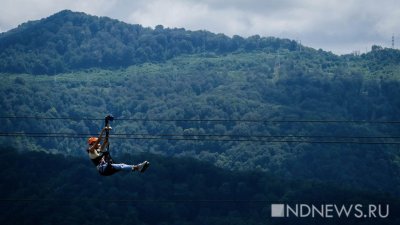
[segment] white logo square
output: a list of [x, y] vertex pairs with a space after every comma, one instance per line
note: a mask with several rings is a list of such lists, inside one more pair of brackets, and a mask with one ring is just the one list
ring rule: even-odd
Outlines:
[[284, 209], [284, 207], [285, 209], [284, 204], [271, 204], [271, 217], [285, 217]]

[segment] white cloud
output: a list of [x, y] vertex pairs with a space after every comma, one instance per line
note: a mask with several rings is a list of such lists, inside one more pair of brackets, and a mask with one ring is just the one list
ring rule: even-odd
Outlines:
[[37, 20], [42, 18], [47, 17], [57, 12], [62, 10], [67, 9], [84, 12], [95, 15], [102, 15], [104, 14], [115, 5], [116, 0], [95, 0], [97, 1], [85, 0], [78, 1], [70, 0], [56, 0], [58, 1], [50, 0], [1, 0], [0, 15], [0, 29], [4, 30], [8, 30], [14, 28], [20, 24], [32, 20]]

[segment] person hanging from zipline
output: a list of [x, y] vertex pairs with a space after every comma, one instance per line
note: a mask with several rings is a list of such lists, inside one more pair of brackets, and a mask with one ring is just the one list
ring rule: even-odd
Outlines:
[[[88, 140], [88, 145], [87, 152], [89, 157], [96, 167], [99, 173], [103, 176], [107, 176], [112, 175], [120, 171], [124, 171], [128, 172], [133, 171], [137, 171], [143, 173], [149, 167], [150, 163], [147, 161], [145, 161], [136, 165], [130, 165], [122, 163], [114, 163], [110, 155], [109, 150], [109, 132], [112, 128], [109, 125], [109, 121], [113, 120], [112, 116], [108, 115], [105, 119], [105, 127], [101, 131], [99, 137], [90, 137]], [[105, 132], [105, 138], [103, 136]]]

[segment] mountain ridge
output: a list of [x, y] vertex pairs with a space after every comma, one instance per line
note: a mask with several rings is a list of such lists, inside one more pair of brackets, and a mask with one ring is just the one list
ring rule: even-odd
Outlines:
[[157, 26], [153, 29], [126, 23], [106, 17], [91, 16], [84, 13], [73, 12], [68, 10], [64, 10], [49, 17], [36, 21], [25, 23], [14, 29], [0, 35], [0, 72], [40, 74], [53, 74], [96, 67], [101, 68], [118, 68], [148, 62], [161, 62], [179, 55], [185, 54], [204, 53], [223, 54], [238, 51], [247, 51], [260, 50], [275, 51], [282, 48], [291, 51], [298, 49], [300, 45], [295, 41], [270, 37], [262, 39], [258, 34], [245, 39], [236, 35], [231, 38], [223, 34], [216, 34], [206, 31], [189, 31], [182, 28], [166, 29], [161, 25]]
[[[328, 52], [306, 48], [297, 49], [294, 41], [255, 36], [245, 39], [238, 37], [229, 38], [204, 31], [186, 31], [182, 29], [165, 29], [160, 26], [155, 29], [126, 25], [114, 20], [104, 19], [66, 11], [51, 18], [51, 23], [43, 25], [43, 21], [25, 25], [22, 29], [31, 29], [39, 35], [16, 35], [15, 45], [0, 52], [1, 83], [0, 87], [0, 107], [4, 116], [33, 116], [83, 118], [101, 118], [110, 112], [118, 118], [213, 119], [249, 119], [284, 120], [289, 118], [298, 120], [399, 121], [400, 74], [399, 51], [375, 46], [369, 54], [338, 56]], [[250, 136], [284, 136], [288, 138], [262, 142], [209, 141], [167, 140], [113, 140], [113, 147], [125, 153], [132, 150], [164, 154], [170, 156], [189, 156], [209, 162], [222, 168], [241, 170], [257, 168], [291, 178], [319, 180], [350, 184], [372, 190], [378, 190], [400, 195], [400, 164], [399, 151], [396, 145], [386, 145], [385, 142], [398, 142], [398, 128], [397, 124], [313, 123], [223, 123], [155, 122], [132, 123], [128, 121], [122, 121], [114, 127], [123, 133], [157, 135], [201, 135]], [[101, 124], [89, 121], [52, 121], [3, 119], [2, 132], [92, 134], [101, 130]], [[72, 141], [67, 138], [8, 137], [0, 137], [4, 143], [11, 143], [21, 149], [42, 149], [51, 152], [75, 155], [77, 150], [85, 146], [86, 141]], [[292, 143], [291, 135], [301, 142], [304, 135], [309, 141], [344, 142], [335, 144]], [[382, 143], [373, 145], [363, 143], [368, 141]], [[22, 40], [32, 44], [22, 45]], [[35, 74], [58, 74], [53, 76]], [[62, 20], [70, 14], [68, 21]], [[361, 144], [347, 144], [354, 141]]]

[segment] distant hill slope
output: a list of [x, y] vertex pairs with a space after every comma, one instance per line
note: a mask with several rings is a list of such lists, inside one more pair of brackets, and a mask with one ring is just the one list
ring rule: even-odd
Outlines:
[[399, 201], [382, 194], [363, 193], [355, 190], [339, 188], [320, 183], [299, 182], [290, 182], [281, 180], [264, 173], [254, 172], [230, 172], [190, 159], [178, 159], [147, 155], [118, 157], [117, 160], [134, 161], [149, 159], [153, 164], [144, 174], [116, 174], [110, 177], [101, 177], [88, 159], [74, 158], [66, 158], [62, 156], [33, 152], [19, 154], [12, 150], [3, 148], [0, 151], [0, 163], [3, 168], [0, 172], [2, 181], [0, 185], [0, 224], [94, 224], [99, 221], [103, 224], [208, 224], [216, 225], [235, 224], [355, 224], [361, 220], [352, 215], [348, 218], [309, 219], [299, 218], [283, 219], [271, 218], [270, 204], [276, 203], [289, 204], [337, 204], [337, 206], [355, 204], [382, 204], [382, 214], [386, 214], [385, 203], [390, 205], [389, 218], [383, 219], [362, 219], [362, 224], [396, 224], [399, 220]]
[[[228, 122], [218, 121], [228, 119], [279, 121], [291, 120], [352, 121], [400, 121], [400, 82], [395, 80], [375, 79], [366, 79], [362, 73], [349, 67], [330, 54], [321, 54], [315, 57], [302, 57], [304, 53], [281, 52], [276, 54], [266, 53], [240, 53], [217, 57], [195, 56], [177, 57], [164, 63], [135, 65], [125, 70], [95, 70], [50, 76], [1, 74], [0, 93], [1, 116], [32, 116], [56, 118], [72, 117], [78, 120], [0, 119], [2, 126], [1, 132], [12, 133], [52, 133], [61, 134], [61, 138], [29, 138], [9, 136], [0, 138], [0, 142], [11, 144], [19, 149], [31, 148], [72, 155], [79, 155], [77, 150], [85, 148], [86, 138], [78, 139], [62, 138], [63, 134], [95, 134], [99, 132], [102, 121], [79, 120], [85, 118], [102, 118], [109, 112], [119, 119], [115, 124], [113, 134], [128, 134], [138, 140], [113, 138], [112, 147], [118, 152], [150, 152], [174, 156], [183, 155], [200, 159], [221, 167], [236, 170], [258, 169], [294, 179], [313, 179], [355, 185], [365, 189], [386, 191], [400, 195], [400, 163], [398, 143], [399, 123], [330, 123]], [[185, 120], [208, 119], [217, 122], [201, 122], [179, 121]], [[162, 119], [159, 121], [148, 121], [122, 120], [129, 119]], [[321, 58], [332, 63], [320, 64]], [[141, 140], [139, 134], [144, 134], [147, 139]], [[247, 139], [244, 141], [232, 141], [228, 139]], [[169, 140], [178, 138], [199, 140]], [[280, 56], [280, 66], [275, 64]], [[225, 139], [215, 141], [202, 139]]]
[[[0, 107], [2, 116], [41, 116], [55, 118], [102, 118], [108, 113], [113, 113], [116, 118], [136, 118], [175, 119], [179, 121], [146, 121], [120, 120], [112, 131], [134, 135], [143, 134], [160, 139], [132, 140], [112, 140], [112, 147], [121, 152], [142, 151], [174, 156], [194, 157], [234, 171], [256, 168], [293, 179], [307, 179], [327, 181], [400, 195], [400, 159], [398, 123], [310, 123], [184, 122], [178, 120], [197, 119], [226, 120], [291, 120], [400, 121], [400, 73], [399, 50], [385, 49], [375, 46], [369, 54], [338, 56], [328, 52], [301, 47], [292, 41], [254, 36], [246, 39], [236, 36], [232, 38], [203, 31], [192, 32], [181, 29], [145, 28], [138, 25], [130, 25], [107, 18], [99, 18], [66, 10], [45, 19], [27, 23], [0, 36]], [[0, 142], [10, 144], [19, 149], [37, 149], [76, 156], [86, 143], [84, 139], [79, 140], [59, 137], [33, 138], [6, 136], [9, 132], [72, 134], [96, 134], [100, 128], [102, 121], [64, 120], [1, 119], [3, 135]], [[204, 137], [225, 139], [244, 138], [249, 139], [244, 141], [220, 140], [166, 140], [171, 134], [186, 138], [199, 139]], [[75, 72], [46, 76], [35, 75], [42, 73], [52, 74], [71, 70]], [[130, 57], [118, 57], [124, 48]], [[257, 136], [267, 137], [259, 141]], [[110, 69], [88, 69], [96, 67]], [[9, 73], [30, 73], [35, 74], [13, 74]]]
[[282, 48], [292, 51], [298, 49], [298, 45], [295, 41], [273, 38], [262, 38], [256, 35], [245, 39], [238, 36], [230, 38], [222, 34], [215, 34], [205, 31], [188, 31], [184, 29], [165, 29], [160, 25], [154, 29], [145, 28], [140, 25], [131, 25], [110, 18], [91, 16], [81, 13], [64, 10], [49, 17], [38, 21], [29, 22], [21, 25], [17, 28], [0, 35], [0, 72], [40, 74], [52, 74], [95, 67], [100, 68], [118, 68], [145, 62], [160, 62], [182, 54], [205, 53], [223, 54], [238, 51], [251, 51], [257, 49], [272, 51]]

